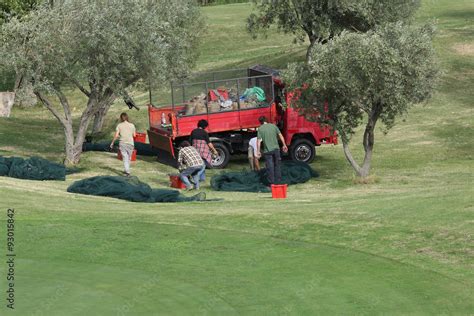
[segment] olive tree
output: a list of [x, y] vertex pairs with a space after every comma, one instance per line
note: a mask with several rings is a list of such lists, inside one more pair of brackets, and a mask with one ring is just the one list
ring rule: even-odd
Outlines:
[[329, 39], [345, 30], [366, 32], [379, 25], [409, 19], [419, 6], [419, 0], [253, 0], [256, 11], [249, 16], [247, 23], [248, 30], [255, 36], [260, 32], [264, 32], [273, 25], [277, 26], [280, 31], [295, 35], [295, 41], [301, 41], [308, 40], [310, 44], [307, 51], [307, 61], [312, 57], [311, 50], [318, 43], [324, 43]]
[[[39, 7], [20, 22], [14, 18], [2, 26], [1, 36], [0, 61], [14, 65], [17, 72], [24, 74], [33, 85], [35, 94], [44, 105], [56, 118], [64, 128], [65, 138], [66, 162], [72, 164], [79, 162], [83, 142], [91, 120], [96, 116], [99, 126], [115, 98], [127, 95], [127, 88], [137, 84], [159, 82], [173, 78], [189, 71], [196, 59], [196, 47], [203, 21], [198, 7], [194, 0], [110, 0], [106, 1], [94, 0], [54, 1], [53, 8], [49, 3]], [[78, 121], [73, 124], [74, 117], [66, 88], [78, 90], [88, 98]]]
[[42, 2], [41, 0], [2, 0], [0, 3], [0, 25], [14, 17], [21, 17], [25, 15], [32, 10], [36, 8], [38, 4]]
[[[427, 100], [433, 91], [438, 75], [438, 68], [432, 43], [434, 28], [430, 25], [419, 27], [407, 26], [401, 23], [387, 25], [365, 33], [344, 32], [330, 40], [324, 45], [316, 45], [312, 53], [313, 60], [306, 64], [292, 64], [284, 75], [290, 89], [299, 89], [299, 98], [294, 105], [308, 117], [328, 125], [337, 130], [342, 140], [343, 148], [346, 157], [360, 178], [369, 176], [375, 139], [374, 134], [376, 125], [380, 120], [387, 132], [395, 123], [397, 118], [406, 113], [412, 105]], [[365, 123], [362, 143], [365, 154], [362, 164], [357, 163], [349, 148], [349, 143], [357, 128]]]
[[[20, 19], [34, 9], [43, 1], [39, 0], [0, 0], [0, 25], [7, 22], [12, 18], [15, 17]], [[12, 90], [17, 91], [21, 85], [24, 77], [20, 74], [15, 74], [13, 69], [9, 66], [0, 68], [0, 90]]]

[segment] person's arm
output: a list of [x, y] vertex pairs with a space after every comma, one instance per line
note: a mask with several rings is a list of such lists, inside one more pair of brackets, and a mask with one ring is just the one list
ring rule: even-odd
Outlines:
[[110, 145], [111, 150], [114, 146], [115, 141], [119, 138], [120, 134], [119, 130], [117, 129], [113, 139]]
[[214, 155], [218, 155], [218, 153], [214, 146], [210, 141], [208, 144], [208, 145], [211, 150], [214, 154]]
[[261, 145], [262, 139], [259, 139], [258, 137], [256, 144], [257, 148], [256, 151], [256, 155], [254, 155], [258, 158], [262, 157], [261, 156]]
[[178, 170], [181, 171], [185, 169], [184, 166], [183, 161], [183, 157], [182, 152], [180, 149], [178, 156]]
[[285, 140], [282, 134], [280, 132], [278, 135], [283, 145], [282, 148], [284, 153], [288, 152], [288, 148], [286, 144]]
[[215, 156], [216, 155], [218, 154], [217, 151], [214, 146], [210, 141], [209, 135], [206, 132], [205, 140], [209, 147]]
[[133, 137], [135, 138], [137, 135], [136, 131], [136, 127], [134, 125], [133, 130]]

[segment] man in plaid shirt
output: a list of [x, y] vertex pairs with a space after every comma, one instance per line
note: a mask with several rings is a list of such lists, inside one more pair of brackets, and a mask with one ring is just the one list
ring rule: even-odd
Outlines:
[[187, 190], [192, 190], [193, 188], [192, 184], [190, 182], [189, 177], [193, 177], [194, 189], [199, 189], [200, 177], [205, 171], [205, 165], [203, 160], [197, 150], [189, 143], [189, 142], [185, 141], [181, 143], [181, 148], [178, 155], [178, 167], [180, 171], [180, 178], [183, 183], [185, 183]]

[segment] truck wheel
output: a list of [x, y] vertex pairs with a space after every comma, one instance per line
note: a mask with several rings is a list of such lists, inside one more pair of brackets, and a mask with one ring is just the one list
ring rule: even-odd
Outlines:
[[230, 153], [227, 147], [227, 146], [222, 143], [218, 142], [220, 143], [213, 143], [214, 146], [218, 154], [217, 157], [212, 159], [211, 164], [213, 168], [221, 169], [226, 167], [230, 159]]
[[289, 151], [290, 149], [290, 155], [292, 160], [297, 161], [308, 163], [311, 163], [314, 159], [316, 150], [315, 149], [315, 145], [310, 141], [306, 139], [296, 139], [291, 145]]

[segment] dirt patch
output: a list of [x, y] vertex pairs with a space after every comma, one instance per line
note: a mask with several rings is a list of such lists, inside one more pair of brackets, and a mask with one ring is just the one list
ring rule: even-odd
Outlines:
[[18, 150], [16, 147], [10, 146], [0, 146], [0, 150], [7, 152], [14, 152]]
[[464, 56], [474, 56], [474, 44], [457, 44], [453, 46], [453, 48], [456, 52], [458, 54]]
[[421, 145], [433, 145], [436, 143], [433, 141], [423, 141], [414, 143], [412, 144], [416, 146]]

